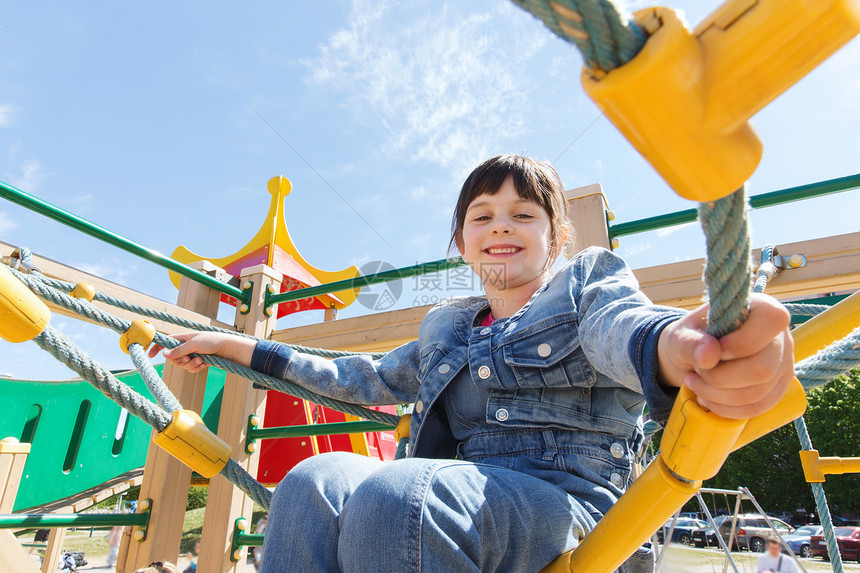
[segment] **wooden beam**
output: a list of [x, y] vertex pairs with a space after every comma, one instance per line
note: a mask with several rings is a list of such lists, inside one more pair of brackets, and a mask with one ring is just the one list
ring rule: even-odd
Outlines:
[[[211, 478], [203, 525], [198, 570], [208, 573], [240, 573], [245, 571], [246, 549], [241, 550], [242, 557], [236, 562], [231, 561], [231, 544], [234, 524], [237, 518], [243, 517], [251, 524], [253, 500], [219, 474]], [[250, 415], [255, 414], [263, 418], [265, 407], [266, 391], [254, 389], [249, 381], [235, 374], [226, 374], [218, 427], [218, 436], [232, 447], [232, 458], [252, 476], [257, 474], [259, 453], [247, 454], [245, 450], [245, 435]], [[253, 282], [252, 300], [249, 304], [250, 312], [244, 315], [237, 313], [236, 324], [244, 332], [265, 339], [270, 335], [276, 320], [274, 316], [266, 316], [264, 311], [266, 288], [271, 285], [275, 293], [279, 292], [283, 275], [264, 265], [259, 265], [242, 270], [242, 280]], [[326, 324], [336, 324], [341, 321], [331, 321]]]
[[[860, 289], [860, 232], [826, 238], [776, 245], [781, 255], [802, 254], [808, 259], [804, 268], [783, 270], [770, 284], [767, 292], [780, 299]], [[276, 341], [330, 349], [360, 351], [386, 351], [417, 338], [419, 326], [430, 305], [274, 331], [270, 339]], [[655, 303], [691, 309], [701, 305], [704, 293], [702, 274], [705, 259], [697, 259], [633, 270], [642, 289]], [[753, 252], [755, 260], [760, 257], [760, 249]]]
[[[86, 282], [92, 284], [96, 291], [148, 308], [172, 314], [178, 317], [235, 331], [233, 326], [218, 321], [214, 318], [206, 316], [131, 289], [96, 276], [33, 253], [33, 263], [48, 277], [72, 283]], [[98, 302], [92, 303], [99, 308], [127, 320], [141, 318], [137, 314], [109, 305]], [[174, 334], [187, 331], [189, 329], [156, 319], [149, 319], [158, 331], [167, 334]], [[47, 303], [52, 312], [65, 316], [96, 323], [52, 303]], [[0, 257], [10, 256], [16, 247], [0, 242]]]
[[[39, 573], [39, 568], [24, 550], [12, 532], [7, 530], [4, 530], [0, 532], [0, 571], [6, 572], [25, 573]], [[57, 564], [55, 562], [53, 570], [55, 572]]]
[[569, 258], [589, 246], [597, 246], [609, 249], [610, 244], [606, 214], [606, 208], [607, 204], [602, 187], [599, 183], [565, 191], [568, 202], [568, 213], [569, 235], [565, 248], [565, 255]]

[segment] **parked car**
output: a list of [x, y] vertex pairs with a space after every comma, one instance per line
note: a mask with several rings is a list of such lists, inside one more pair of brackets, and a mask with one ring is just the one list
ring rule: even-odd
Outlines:
[[[772, 531], [764, 517], [756, 514], [745, 514], [737, 516], [737, 521], [733, 546], [742, 549], [748, 549], [753, 552], [764, 552], [767, 538]], [[786, 535], [791, 533], [796, 529], [776, 517], [770, 519], [779, 535]], [[728, 545], [733, 520], [729, 518], [722, 522], [718, 530]]]
[[[716, 531], [706, 521], [704, 526], [693, 531], [691, 535], [693, 543], [696, 547], [718, 547], [719, 543], [716, 537]], [[713, 518], [717, 528], [725, 520], [731, 516], [718, 516]]]
[[[860, 562], [860, 527], [853, 526], [851, 527], [836, 527], [834, 530], [840, 554], [844, 560], [852, 559]], [[815, 556], [821, 556], [828, 560], [827, 546], [822, 535], [813, 535], [810, 539], [811, 553]]]
[[[696, 529], [706, 526], [706, 522], [697, 519], [683, 518], [679, 517], [672, 532], [671, 541], [680, 543], [686, 545], [693, 545], [692, 532]], [[657, 538], [659, 543], [664, 543], [665, 536], [669, 531], [672, 525], [672, 519], [669, 519], [660, 530], [657, 531]]]
[[792, 552], [801, 557], [808, 558], [813, 557], [811, 545], [810, 537], [814, 535], [822, 535], [823, 526], [809, 525], [797, 528], [794, 532], [782, 536], [787, 545], [791, 548]]

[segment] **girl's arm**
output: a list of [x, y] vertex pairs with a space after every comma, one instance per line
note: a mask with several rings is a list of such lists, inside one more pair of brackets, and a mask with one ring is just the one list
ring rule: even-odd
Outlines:
[[[381, 405], [413, 402], [417, 394], [418, 386], [417, 372], [419, 360], [418, 343], [414, 341], [394, 349], [378, 361], [364, 355], [348, 356], [331, 360], [298, 352], [282, 344], [271, 341], [261, 341], [220, 333], [203, 332], [176, 335], [184, 343], [171, 350], [164, 350], [164, 357], [174, 365], [192, 372], [199, 372], [207, 367], [200, 357], [191, 357], [190, 354], [215, 354], [268, 375], [290, 381], [318, 394], [350, 403], [369, 405]], [[149, 354], [152, 358], [163, 348], [155, 346]]]

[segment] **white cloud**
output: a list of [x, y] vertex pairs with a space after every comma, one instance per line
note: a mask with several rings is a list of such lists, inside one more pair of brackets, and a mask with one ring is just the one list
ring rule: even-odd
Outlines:
[[15, 114], [18, 110], [15, 106], [8, 104], [0, 104], [0, 127], [8, 127], [13, 122]]
[[392, 3], [377, 4], [362, 0], [354, 0], [348, 27], [333, 33], [313, 61], [304, 62], [309, 70], [309, 82], [345, 94], [355, 115], [386, 130], [388, 151], [437, 165], [455, 172], [457, 177], [524, 131], [526, 95], [535, 87], [518, 68], [540, 50], [547, 38], [528, 36], [517, 24], [500, 28], [510, 33], [500, 33], [494, 23], [510, 17], [515, 8], [504, 5], [492, 13], [455, 18], [449, 16], [447, 7], [425, 2], [422, 8], [409, 4], [409, 18], [392, 14], [401, 8]]
[[20, 174], [10, 176], [10, 184], [26, 192], [31, 193], [37, 188], [43, 177], [41, 171], [41, 167], [39, 162], [35, 160], [27, 160], [20, 166]]

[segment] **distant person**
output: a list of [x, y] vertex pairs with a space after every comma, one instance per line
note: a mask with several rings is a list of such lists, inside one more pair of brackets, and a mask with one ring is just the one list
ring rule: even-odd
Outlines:
[[58, 570], [63, 572], [72, 573], [77, 572], [77, 565], [74, 556], [70, 553], [65, 553], [61, 556], [58, 568]]
[[188, 567], [182, 573], [195, 573], [197, 570], [197, 561], [199, 557], [201, 543], [198, 539], [195, 544], [193, 552], [190, 552], [186, 555], [190, 562]]
[[790, 558], [781, 553], [781, 543], [775, 534], [771, 534], [767, 540], [765, 553], [759, 557], [757, 567], [758, 573], [800, 573], [796, 563]]
[[117, 559], [124, 526], [114, 526], [110, 531], [107, 537], [109, 546], [109, 551], [107, 559], [107, 566], [111, 568], [115, 566]]
[[[254, 548], [254, 565], [256, 570], [259, 571], [260, 563], [262, 558], [263, 550], [263, 546], [259, 546]], [[258, 534], [262, 534], [265, 532], [267, 525], [267, 516], [265, 515], [258, 521], [255, 533]]]

